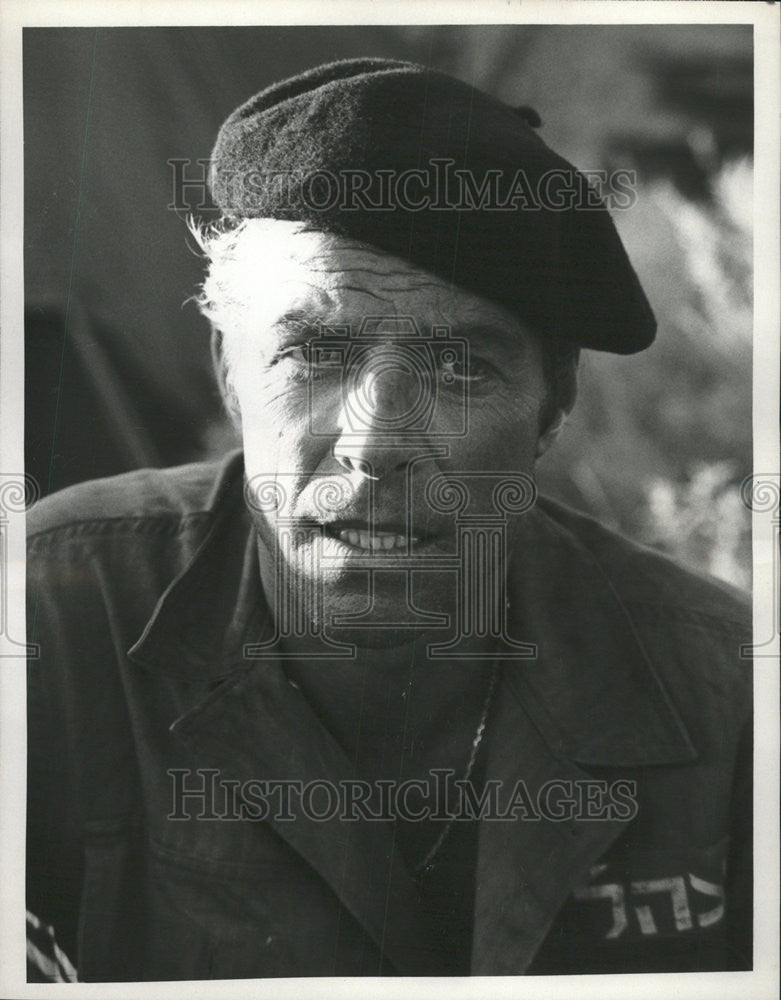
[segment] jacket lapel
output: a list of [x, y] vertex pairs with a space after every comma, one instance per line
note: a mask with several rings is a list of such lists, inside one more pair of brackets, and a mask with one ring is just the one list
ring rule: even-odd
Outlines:
[[[506, 803], [520, 782], [532, 803], [540, 802], [540, 790], [552, 781], [565, 791], [590, 778], [588, 767], [612, 767], [691, 762], [697, 755], [636, 634], [632, 622], [599, 562], [569, 531], [539, 507], [528, 516], [521, 541], [513, 556], [510, 584], [512, 638], [536, 643], [537, 658], [506, 666], [488, 733], [486, 779], [498, 781]], [[630, 819], [591, 819], [576, 815], [565, 820], [525, 818], [483, 822], [480, 829], [472, 967], [472, 974], [523, 974], [530, 964], [567, 897], [629, 824]]]
[[[569, 894], [599, 856], [604, 853], [626, 824], [620, 821], [596, 822], [575, 819], [560, 821], [521, 815], [516, 819], [482, 822], [479, 837], [472, 964], [472, 975], [516, 975], [524, 973], [544, 939], [554, 919]], [[539, 802], [540, 790], [549, 782], [564, 783], [565, 790], [588, 776], [574, 763], [554, 756], [521, 706], [515, 685], [505, 677], [500, 693], [490, 746], [487, 778], [501, 781], [500, 810], [505, 808], [517, 784], [521, 781], [531, 803]]]
[[[335, 788], [355, 777], [350, 760], [315, 716], [300, 692], [290, 685], [279, 663], [269, 660], [245, 670], [219, 688], [212, 697], [177, 720], [171, 730], [229, 778], [243, 782], [255, 777], [270, 781], [328, 782]], [[396, 971], [410, 975], [430, 973], [436, 960], [431, 930], [422, 915], [414, 885], [393, 842], [392, 828], [385, 822], [359, 818], [347, 823], [336, 814], [332, 819], [318, 820], [301, 808], [299, 795], [290, 796], [290, 819], [269, 818], [269, 823], [323, 878], [354, 918], [368, 931], [383, 958], [389, 959]]]

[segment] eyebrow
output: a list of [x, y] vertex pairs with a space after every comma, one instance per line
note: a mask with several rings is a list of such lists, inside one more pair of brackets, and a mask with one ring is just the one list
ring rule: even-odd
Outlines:
[[319, 331], [325, 325], [317, 314], [311, 314], [302, 310], [292, 310], [276, 318], [270, 325], [270, 329], [275, 330], [282, 336], [291, 336], [304, 333], [311, 334]]
[[[524, 340], [516, 332], [501, 324], [489, 321], [485, 323], [475, 322], [449, 324], [432, 322], [431, 327], [449, 328], [451, 336], [466, 339], [470, 345], [474, 343], [488, 345], [495, 344], [503, 350], [524, 350]], [[339, 330], [339, 336], [347, 323], [339, 322], [329, 323], [320, 316], [301, 309], [297, 309], [286, 312], [273, 322], [273, 326], [280, 328], [319, 328]], [[425, 336], [425, 329], [418, 323], [418, 327]]]
[[273, 325], [278, 326], [291, 325], [289, 326], [304, 325], [314, 325], [319, 321], [302, 310], [294, 310], [285, 313], [281, 316], [274, 320]]

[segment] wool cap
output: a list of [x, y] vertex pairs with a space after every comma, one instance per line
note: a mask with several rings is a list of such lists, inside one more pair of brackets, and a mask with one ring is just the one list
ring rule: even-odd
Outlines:
[[[655, 337], [655, 318], [600, 193], [590, 186], [586, 177], [548, 147], [535, 131], [540, 119], [530, 107], [513, 108], [454, 78], [413, 63], [380, 59], [353, 59], [322, 65], [263, 90], [234, 111], [221, 128], [212, 154], [210, 185], [215, 203], [230, 220], [259, 217], [300, 221], [309, 228], [349, 237], [373, 246], [509, 308], [544, 337], [565, 339], [587, 348], [629, 354], [645, 349]], [[623, 190], [623, 206], [631, 205], [631, 192]]]

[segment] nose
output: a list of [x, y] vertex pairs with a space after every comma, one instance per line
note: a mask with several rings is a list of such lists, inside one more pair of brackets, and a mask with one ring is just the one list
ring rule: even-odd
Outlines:
[[392, 471], [406, 468], [411, 459], [421, 454], [421, 444], [427, 441], [433, 390], [431, 375], [415, 355], [402, 345], [382, 345], [365, 352], [346, 372], [342, 395], [342, 406], [338, 423], [338, 435], [333, 447], [334, 458], [343, 468], [366, 479], [379, 480]]
[[372, 465], [362, 458], [346, 454], [335, 446], [334, 449], [334, 456], [337, 462], [347, 471], [353, 473], [357, 473], [360, 477], [376, 481], [382, 477], [372, 473]]

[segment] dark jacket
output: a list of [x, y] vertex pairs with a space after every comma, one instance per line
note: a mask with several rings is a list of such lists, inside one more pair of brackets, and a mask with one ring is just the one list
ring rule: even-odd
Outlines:
[[[241, 453], [218, 465], [198, 464], [165, 471], [144, 471], [70, 488], [38, 504], [30, 513], [28, 637], [41, 648], [29, 665], [28, 908], [55, 931], [83, 980], [149, 980], [315, 975], [437, 974], [435, 935], [385, 823], [295, 820], [172, 819], [172, 773], [215, 774], [239, 782], [290, 775], [337, 779], [351, 774], [350, 762], [275, 660], [246, 660], [244, 646], [268, 634], [269, 618], [258, 580], [256, 543], [243, 501]], [[546, 499], [532, 510], [534, 544], [511, 569], [511, 622], [524, 622], [518, 637], [538, 644], [538, 659], [504, 669], [485, 741], [485, 776], [511, 789], [520, 781], [533, 797], [548, 782], [630, 782], [637, 811], [479, 822], [471, 968], [478, 975], [733, 969], [751, 967], [751, 680], [740, 646], [751, 641], [747, 603], [729, 587], [699, 577]]]

